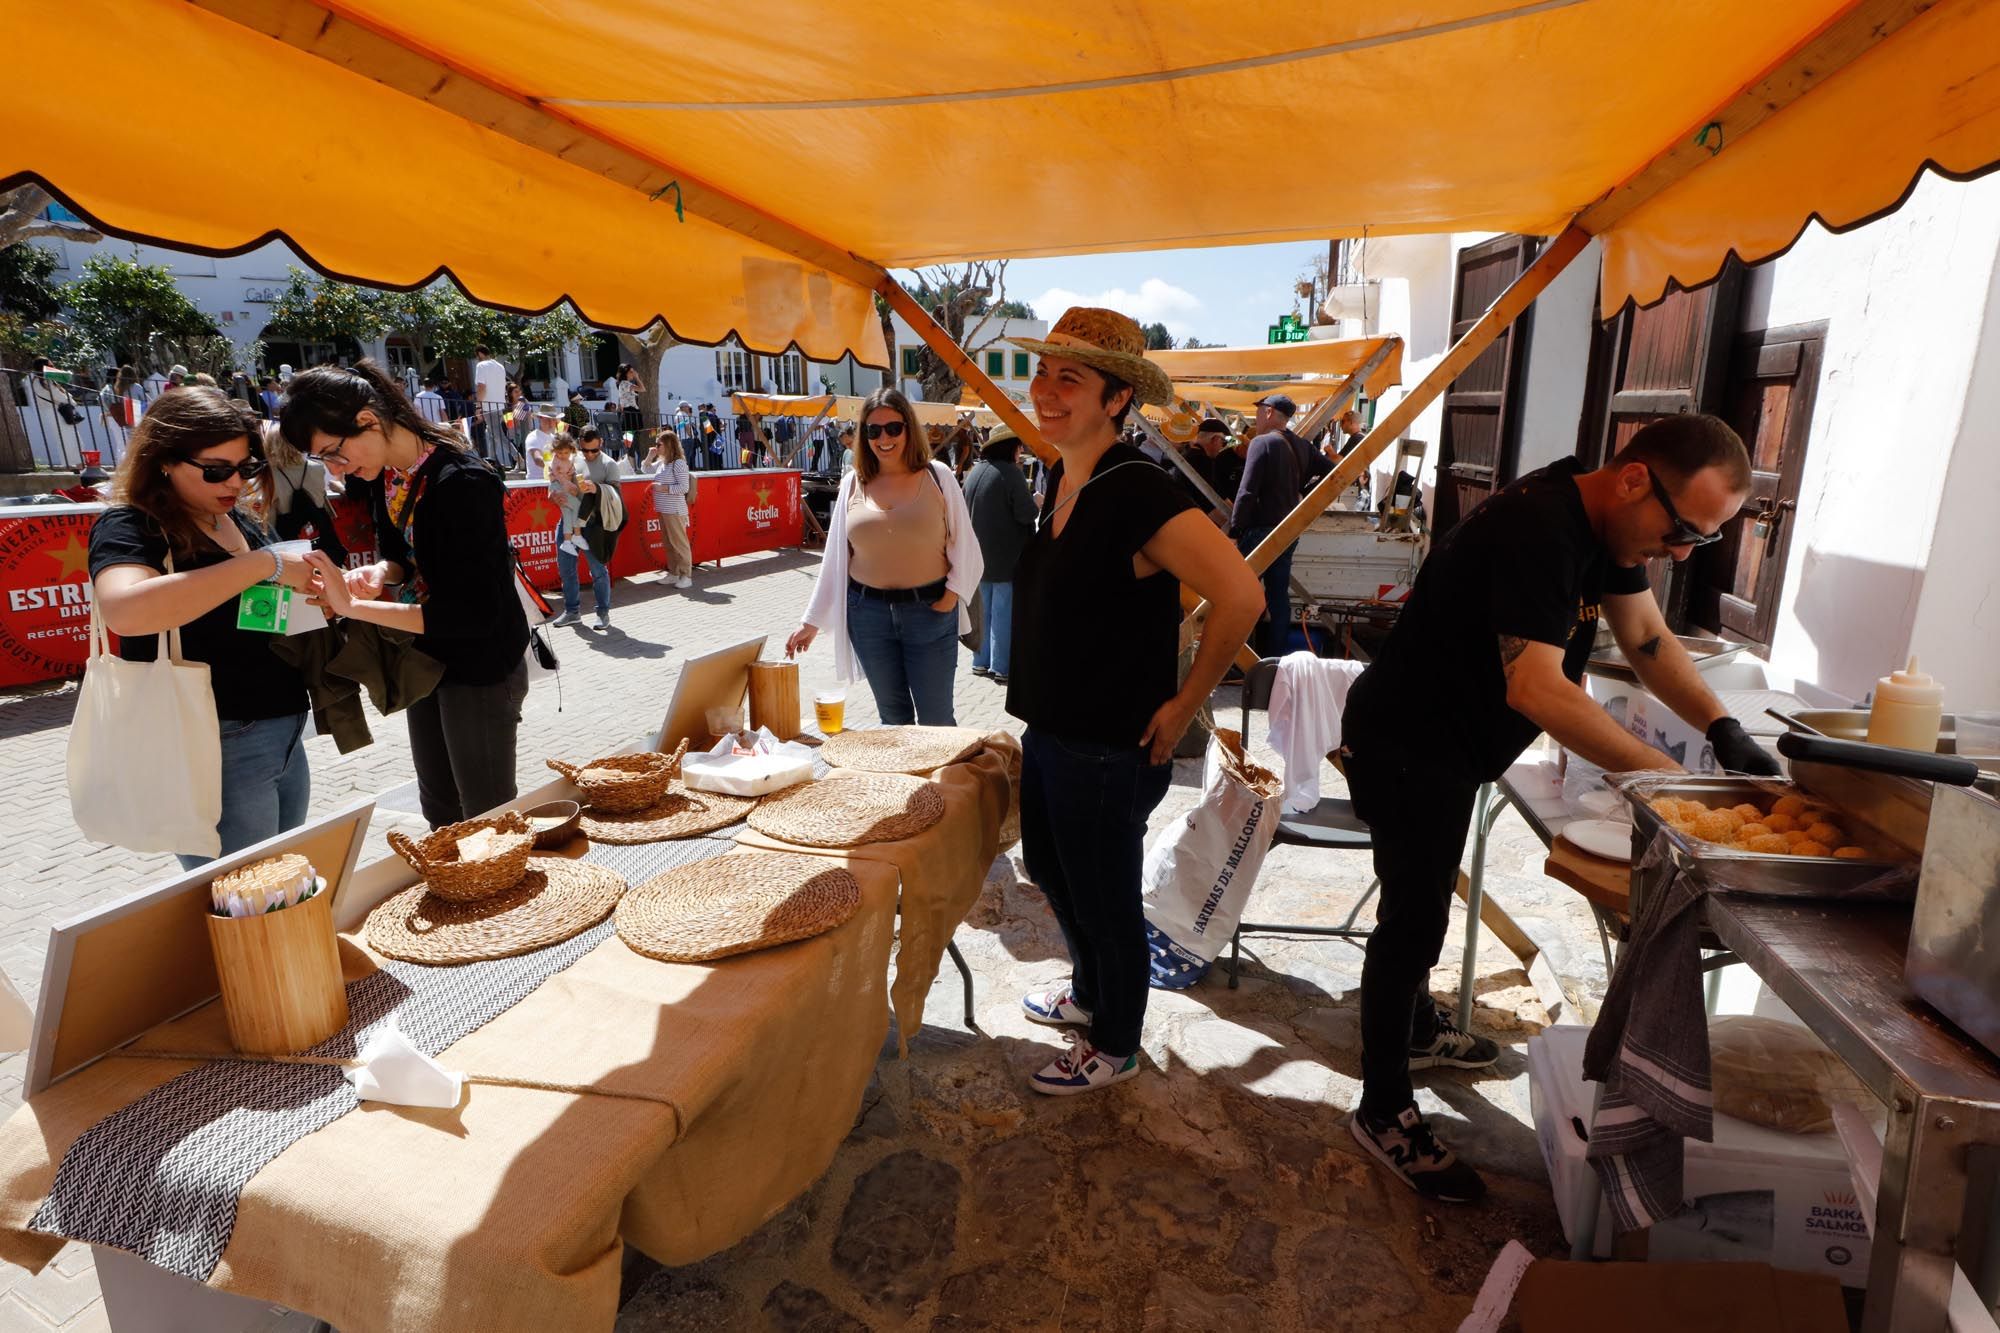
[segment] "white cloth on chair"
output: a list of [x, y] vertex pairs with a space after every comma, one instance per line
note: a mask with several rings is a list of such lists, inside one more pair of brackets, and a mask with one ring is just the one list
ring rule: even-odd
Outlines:
[[1269, 742], [1282, 761], [1283, 792], [1282, 805], [1287, 814], [1310, 810], [1319, 802], [1320, 765], [1323, 757], [1341, 746], [1342, 714], [1350, 687], [1366, 664], [1342, 659], [1325, 659], [1303, 650], [1280, 658], [1268, 706]]

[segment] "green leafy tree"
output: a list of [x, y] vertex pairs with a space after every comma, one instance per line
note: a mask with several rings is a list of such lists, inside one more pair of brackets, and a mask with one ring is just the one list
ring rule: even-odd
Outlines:
[[30, 321], [46, 321], [56, 317], [61, 307], [61, 294], [53, 278], [58, 256], [51, 250], [36, 245], [17, 244], [0, 251], [0, 309]]
[[290, 341], [332, 343], [347, 339], [365, 343], [383, 334], [382, 318], [376, 307], [376, 292], [355, 285], [333, 281], [292, 266], [287, 285], [273, 305], [264, 335]]
[[73, 324], [96, 345], [110, 351], [119, 361], [157, 369], [172, 362], [156, 344], [218, 333], [213, 321], [181, 293], [165, 265], [151, 265], [110, 255], [87, 259], [80, 277], [60, 288], [63, 302], [71, 312]]
[[1026, 302], [1008, 299], [997, 302], [992, 309], [994, 315], [1003, 319], [1024, 319], [1031, 320], [1037, 318], [1032, 309]]
[[1142, 330], [1145, 337], [1145, 345], [1148, 350], [1162, 350], [1174, 348], [1175, 340], [1162, 322], [1154, 322], [1143, 326]]

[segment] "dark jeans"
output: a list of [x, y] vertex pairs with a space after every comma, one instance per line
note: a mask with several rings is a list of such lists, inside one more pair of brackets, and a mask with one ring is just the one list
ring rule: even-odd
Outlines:
[[[558, 543], [556, 553], [565, 613], [571, 615], [579, 615], [581, 594], [580, 585], [579, 556], [565, 544], [566, 538]], [[595, 610], [601, 616], [608, 616], [611, 606], [611, 578], [606, 564], [587, 550], [585, 555], [591, 574]]]
[[1436, 1008], [1428, 989], [1428, 973], [1437, 963], [1447, 931], [1451, 904], [1473, 809], [1477, 784], [1414, 766], [1393, 744], [1373, 745], [1350, 736], [1346, 775], [1357, 814], [1370, 828], [1375, 870], [1381, 881], [1375, 930], [1368, 938], [1360, 988], [1363, 1086], [1360, 1108], [1375, 1119], [1392, 1115], [1414, 1100], [1407, 1057], [1412, 1044], [1427, 1044], [1436, 1036]]
[[1049, 900], [1072, 959], [1071, 989], [1077, 1004], [1091, 1013], [1090, 1041], [1108, 1056], [1123, 1057], [1138, 1050], [1149, 990], [1149, 958], [1142, 902], [1141, 871], [1148, 817], [1163, 797], [1171, 780], [1171, 764], [1153, 766], [1144, 750], [1059, 737], [1031, 726], [1025, 732], [1021, 796], [1022, 848], [1028, 874]]
[[[1265, 591], [1267, 619], [1259, 624], [1251, 639], [1262, 656], [1281, 656], [1285, 651], [1291, 620], [1290, 573], [1296, 542], [1282, 552], [1260, 576]], [[1273, 529], [1264, 527], [1247, 529], [1236, 538], [1238, 549], [1246, 558]]]
[[522, 705], [528, 691], [527, 667], [524, 657], [502, 681], [489, 685], [440, 684], [431, 694], [410, 705], [406, 713], [422, 812], [433, 829], [479, 815], [516, 797], [516, 740]]
[[919, 601], [893, 603], [866, 597], [850, 586], [847, 607], [847, 633], [875, 700], [880, 721], [886, 725], [955, 726], [953, 683], [958, 647], [958, 609], [942, 613]]

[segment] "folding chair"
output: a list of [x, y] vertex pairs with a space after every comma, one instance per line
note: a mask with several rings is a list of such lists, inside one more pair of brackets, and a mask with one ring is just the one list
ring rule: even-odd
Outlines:
[[[1355, 852], [1373, 851], [1369, 827], [1356, 815], [1351, 800], [1327, 797], [1310, 810], [1296, 814], [1280, 813], [1272, 844]], [[1354, 926], [1359, 914], [1380, 888], [1380, 878], [1373, 878], [1368, 889], [1338, 927], [1239, 922], [1231, 936], [1228, 988], [1236, 989], [1240, 973], [1240, 939], [1245, 935], [1296, 935], [1351, 939], [1365, 939], [1372, 930]], [[1248, 746], [1250, 712], [1267, 709], [1278, 671], [1277, 658], [1262, 658], [1243, 678], [1240, 726], [1244, 744]]]

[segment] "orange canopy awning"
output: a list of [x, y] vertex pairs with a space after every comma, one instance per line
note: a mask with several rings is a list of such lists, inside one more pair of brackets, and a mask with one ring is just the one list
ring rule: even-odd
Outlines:
[[[887, 362], [871, 291], [889, 268], [952, 260], [1463, 230], [1550, 234], [1575, 215], [1605, 240], [1603, 308], [1711, 276], [1731, 250], [1752, 261], [1782, 250], [1814, 215], [1837, 227], [1893, 207], [1925, 164], [1964, 176], [2000, 163], [2000, 0], [1677, 0], [1311, 0], [1259, 7], [1230, 0], [1130, 0], [1105, 17], [1004, 0], [933, 0], [920, 15], [891, 0], [757, 0], [726, 12], [662, 0], [337, 0], [0, 0], [21, 58], [0, 83], [0, 180], [37, 177], [88, 216], [122, 233], [216, 251], [241, 250], [281, 233], [323, 270], [370, 282], [413, 286], [447, 269], [480, 301], [534, 311], [569, 296], [590, 321], [625, 329], [663, 317], [680, 338]], [[1271, 182], [1271, 189], [1207, 189], [1211, 180]], [[1647, 165], [1671, 149], [1680, 165], [1660, 178]]]

